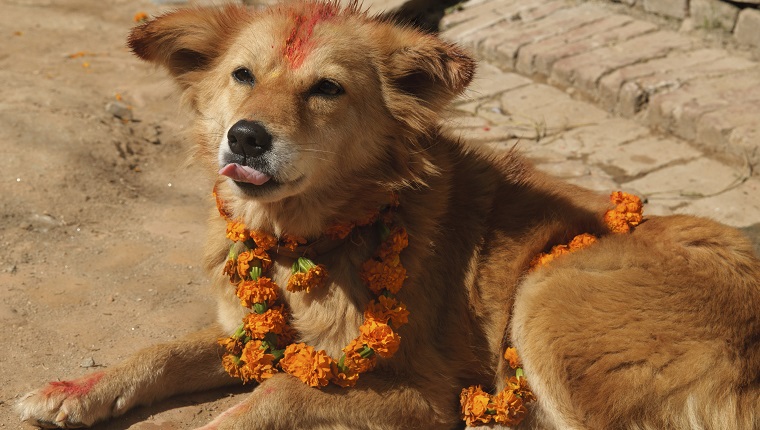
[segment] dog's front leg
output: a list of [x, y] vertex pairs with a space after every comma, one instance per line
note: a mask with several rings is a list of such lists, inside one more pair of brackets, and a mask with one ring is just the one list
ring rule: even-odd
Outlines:
[[461, 424], [458, 414], [456, 394], [449, 393], [423, 392], [404, 377], [396, 376], [391, 379], [370, 373], [362, 375], [357, 386], [350, 388], [340, 388], [331, 385], [321, 390], [309, 387], [291, 375], [278, 374], [262, 383], [247, 399], [228, 410], [207, 425], [197, 430], [294, 430], [298, 429], [321, 430], [338, 430], [445, 429], [458, 428]]
[[41, 388], [26, 394], [18, 403], [16, 407], [23, 420], [35, 425], [48, 428], [66, 428], [85, 427], [125, 412], [134, 406], [148, 403], [177, 394], [208, 389], [230, 384], [237, 381], [226, 375], [221, 365], [219, 348], [216, 341], [222, 334], [221, 328], [214, 326], [191, 335], [178, 341], [149, 347], [138, 352], [122, 363], [107, 370], [93, 373], [76, 380], [52, 382]]

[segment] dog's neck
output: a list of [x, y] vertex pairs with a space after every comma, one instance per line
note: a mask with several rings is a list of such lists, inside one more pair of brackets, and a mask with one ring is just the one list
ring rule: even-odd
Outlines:
[[228, 185], [223, 182], [216, 186], [221, 199], [226, 202], [231, 218], [241, 221], [250, 229], [263, 231], [278, 237], [288, 235], [301, 237], [311, 240], [316, 240], [322, 236], [328, 227], [337, 223], [350, 222], [360, 219], [380, 207], [389, 203], [392, 189], [376, 184], [371, 188], [362, 183], [362, 192], [352, 192], [356, 186], [347, 186], [337, 189], [315, 190], [275, 202], [264, 202], [240, 199]]

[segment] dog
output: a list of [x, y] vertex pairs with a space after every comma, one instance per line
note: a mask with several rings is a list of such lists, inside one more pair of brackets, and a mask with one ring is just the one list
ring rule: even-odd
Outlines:
[[[238, 7], [178, 9], [134, 28], [128, 41], [136, 56], [165, 68], [183, 90], [183, 96], [194, 115], [195, 158], [215, 181], [218, 206], [210, 220], [206, 262], [219, 301], [218, 324], [182, 340], [147, 348], [118, 366], [72, 381], [53, 382], [22, 397], [17, 406], [23, 420], [41, 427], [82, 427], [123, 414], [131, 408], [179, 394], [246, 382], [253, 388], [249, 397], [208, 424], [204, 429], [453, 429], [488, 422], [490, 426], [565, 429], [758, 428], [760, 422], [760, 263], [747, 240], [737, 231], [708, 220], [685, 216], [649, 217], [626, 233], [614, 234], [604, 220], [611, 207], [608, 198], [543, 175], [514, 151], [494, 153], [462, 143], [442, 129], [442, 111], [467, 87], [475, 73], [475, 62], [462, 49], [437, 37], [366, 13], [355, 3], [299, 1], [261, 11]], [[278, 303], [291, 328], [276, 333], [292, 342], [283, 352], [270, 336], [258, 339], [261, 369], [246, 378], [240, 363], [241, 321], [254, 313], [240, 303], [241, 274], [226, 266], [241, 241], [258, 248], [265, 238], [272, 240], [256, 268], [279, 287]], [[394, 308], [407, 320], [388, 321], [385, 344], [346, 347], [364, 336], [368, 305], [382, 297], [404, 303]], [[398, 239], [393, 267], [404, 286], [375, 295], [367, 286], [367, 262], [381, 263], [388, 236]], [[594, 235], [596, 242], [538, 267], [530, 262], [582, 234]], [[290, 279], [316, 267], [327, 270], [310, 291], [290, 291]], [[518, 394], [511, 421], [489, 410], [499, 393]], [[346, 362], [353, 358], [374, 361], [356, 373]], [[337, 237], [325, 237], [330, 227], [352, 226]], [[510, 350], [520, 355], [517, 365], [504, 359]], [[250, 283], [263, 279], [246, 268]], [[298, 371], [307, 362], [316, 364], [309, 372]], [[514, 381], [528, 382], [509, 392]]]

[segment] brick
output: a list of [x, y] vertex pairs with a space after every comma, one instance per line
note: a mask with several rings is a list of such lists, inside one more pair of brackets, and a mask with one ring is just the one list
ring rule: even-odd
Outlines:
[[729, 3], [719, 0], [690, 0], [690, 16], [698, 27], [709, 29], [721, 28], [729, 32], [733, 30], [737, 20], [739, 12], [739, 8]]
[[760, 222], [760, 181], [755, 178], [751, 178], [744, 183], [736, 187], [709, 197], [704, 198], [691, 202], [676, 210], [679, 213], [707, 217], [735, 227], [746, 227]]
[[602, 18], [604, 13], [588, 5], [588, 3], [580, 6], [561, 10], [545, 18], [520, 25], [516, 23], [504, 29], [500, 32], [492, 36], [482, 44], [482, 50], [487, 53], [493, 52], [500, 58], [516, 59], [518, 53], [522, 47], [553, 36], [564, 33]]
[[[448, 33], [445, 31], [466, 22], [494, 14], [497, 9], [505, 3], [504, 1], [500, 1], [496, 2], [492, 1], [478, 4], [474, 6], [465, 8], [464, 10], [449, 14], [443, 17], [440, 23], [440, 27], [444, 35]], [[465, 3], [466, 6], [469, 3]]]
[[688, 163], [667, 167], [650, 173], [641, 178], [625, 183], [624, 186], [653, 201], [666, 200], [674, 198], [697, 198], [720, 193], [736, 183], [737, 179], [741, 176], [739, 172], [729, 166], [707, 158], [699, 158]]
[[620, 31], [611, 31], [630, 24], [634, 21], [629, 17], [622, 15], [612, 15], [597, 21], [593, 21], [582, 26], [552, 37], [529, 44], [520, 49], [515, 67], [519, 72], [529, 74], [538, 73], [546, 76], [551, 73], [552, 65], [558, 60], [565, 57], [582, 53], [593, 47], [599, 47], [611, 42], [611, 39], [603, 40], [603, 36], [611, 34], [618, 35]]
[[663, 82], [670, 82], [675, 81], [671, 73], [676, 70], [692, 68], [701, 64], [718, 60], [728, 55], [724, 50], [710, 49], [699, 50], [675, 54], [645, 62], [626, 66], [615, 70], [602, 78], [599, 83], [599, 102], [606, 110], [626, 111], [628, 117], [637, 111], [628, 106], [623, 109], [616, 109], [619, 102], [618, 96], [624, 84], [632, 81], [637, 83], [637, 87], [642, 88], [642, 94], [638, 97], [646, 97], [646, 92], [638, 81], [642, 78], [660, 75]]
[[688, 6], [688, 0], [643, 0], [643, 6], [645, 11], [673, 18], [682, 19], [687, 16]]
[[682, 141], [653, 137], [642, 139], [626, 143], [618, 146], [608, 145], [593, 153], [588, 158], [588, 162], [611, 167], [621, 170], [623, 174], [629, 177], [639, 176], [664, 167], [676, 161], [686, 161], [699, 157], [701, 153]]
[[536, 129], [539, 136], [554, 135], [565, 130], [585, 125], [591, 125], [601, 123], [607, 119], [608, 114], [592, 105], [571, 99], [565, 92], [546, 85], [534, 84], [504, 93], [501, 97], [501, 106], [505, 114], [513, 117], [518, 121]]
[[[574, 28], [564, 30], [560, 33], [544, 39], [534, 41], [522, 47], [518, 53], [515, 69], [519, 72], [529, 75], [535, 73], [546, 75], [551, 71], [551, 64], [560, 57], [574, 54], [565, 52], [565, 47], [569, 44], [601, 34], [615, 28], [631, 23], [633, 19], [623, 15], [611, 15], [597, 20], [592, 19]], [[537, 64], [545, 57], [549, 57], [541, 65]], [[551, 54], [555, 54], [553, 59]]]
[[751, 102], [747, 103], [737, 103], [712, 111], [701, 116], [697, 125], [696, 141], [706, 146], [714, 149], [735, 150], [741, 151], [745, 148], [730, 148], [730, 137], [733, 130], [738, 126], [752, 124], [756, 123], [758, 119], [758, 107], [760, 107], [760, 103], [756, 102]]
[[567, 179], [572, 178], [576, 178], [593, 175], [603, 177], [610, 177], [597, 167], [591, 166], [580, 160], [563, 160], [559, 162], [547, 163], [537, 163], [536, 167], [540, 170], [555, 177]]
[[531, 80], [522, 76], [512, 73], [503, 72], [498, 68], [487, 63], [481, 63], [478, 68], [474, 81], [468, 88], [462, 98], [464, 100], [479, 100], [491, 97], [506, 91], [530, 84]]
[[511, 125], [497, 125], [495, 126], [488, 126], [473, 128], [465, 128], [456, 130], [465, 141], [476, 143], [495, 143], [513, 141], [518, 138], [523, 139], [533, 139], [535, 134], [528, 136], [521, 136], [522, 131]]
[[608, 147], [616, 147], [623, 144], [649, 135], [649, 129], [629, 120], [612, 118], [597, 124], [578, 127], [563, 133], [555, 139], [543, 144], [554, 151], [574, 157], [581, 157], [589, 155]]
[[603, 173], [599, 174], [592, 171], [588, 175], [572, 178], [566, 178], [565, 181], [572, 184], [588, 189], [607, 194], [613, 191], [619, 190], [621, 189], [620, 185], [607, 175]]
[[483, 118], [475, 116], [454, 116], [446, 118], [445, 123], [449, 128], [454, 129], [464, 129], [477, 128], [490, 127], [492, 124], [487, 120]]
[[755, 48], [760, 48], [760, 10], [747, 8], [742, 10], [739, 15], [734, 31], [734, 36], [738, 42], [749, 45]]
[[[614, 110], [624, 116], [631, 116], [637, 113], [642, 106], [637, 106], [637, 101], [641, 99], [645, 102], [658, 92], [669, 91], [676, 89], [693, 80], [721, 76], [757, 68], [757, 63], [743, 58], [728, 56], [725, 51], [712, 49], [701, 49], [694, 51], [678, 54], [671, 54], [666, 57], [630, 66], [614, 71], [600, 81], [600, 100], [606, 109]], [[617, 98], [614, 93], [619, 85], [619, 90]]]
[[592, 97], [597, 97], [597, 83], [604, 75], [622, 67], [665, 55], [671, 50], [687, 48], [693, 43], [691, 39], [670, 31], [659, 31], [654, 33], [647, 34], [634, 38], [612, 47], [600, 49], [558, 61], [555, 65], [554, 71], [561, 69], [570, 72], [563, 75], [559, 73], [552, 73], [552, 79], [564, 85], [572, 85]]
[[684, 139], [693, 140], [697, 139], [697, 125], [700, 119], [704, 115], [738, 102], [760, 102], [760, 75], [754, 69], [745, 72], [741, 72], [713, 78], [695, 79], [675, 90], [666, 93], [654, 95], [650, 100], [647, 118], [649, 124], [662, 130], [671, 132]]

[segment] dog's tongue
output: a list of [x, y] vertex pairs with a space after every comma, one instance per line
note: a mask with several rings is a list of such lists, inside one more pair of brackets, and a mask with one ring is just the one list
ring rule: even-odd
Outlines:
[[238, 163], [231, 163], [220, 169], [218, 173], [221, 175], [226, 176], [238, 182], [245, 182], [257, 185], [262, 185], [271, 179], [271, 177], [250, 167], [237, 164]]

